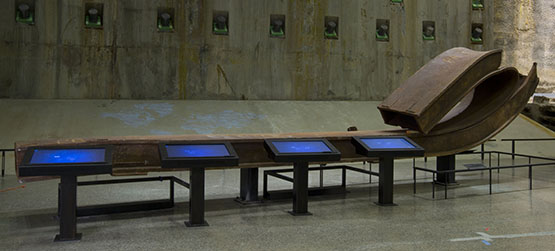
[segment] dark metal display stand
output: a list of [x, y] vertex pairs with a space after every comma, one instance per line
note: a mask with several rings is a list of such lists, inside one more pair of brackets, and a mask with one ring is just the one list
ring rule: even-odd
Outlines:
[[309, 170], [308, 165], [309, 162], [315, 162], [338, 161], [342, 154], [328, 141], [324, 139], [266, 139], [265, 146], [269, 154], [270, 158], [277, 162], [282, 162], [293, 163], [294, 167], [293, 174], [293, 205], [292, 210], [288, 212], [293, 216], [308, 215], [312, 215], [308, 210], [308, 174]]
[[188, 227], [209, 226], [204, 218], [205, 210], [205, 203], [204, 199], [205, 191], [205, 168], [210, 167], [222, 167], [237, 166], [239, 162], [237, 155], [230, 143], [226, 142], [192, 142], [174, 142], [160, 143], [159, 146], [162, 168], [172, 168], [189, 169], [190, 173], [189, 186], [189, 220], [184, 223]]
[[55, 147], [33, 148], [26, 152], [21, 166], [19, 170], [19, 175], [23, 177], [28, 176], [60, 176], [61, 180], [59, 187], [59, 234], [55, 237], [54, 241], [67, 241], [80, 240], [82, 236], [77, 230], [76, 222], [77, 210], [77, 176], [103, 174], [109, 174], [112, 170], [112, 146], [92, 146], [85, 148], [73, 148]]
[[357, 153], [368, 157], [379, 157], [379, 185], [378, 200], [377, 204], [381, 206], [395, 206], [393, 199], [394, 171], [394, 157], [403, 157], [424, 156], [424, 149], [406, 137], [402, 136], [369, 136], [367, 137], [353, 137], [352, 141], [357, 150]]

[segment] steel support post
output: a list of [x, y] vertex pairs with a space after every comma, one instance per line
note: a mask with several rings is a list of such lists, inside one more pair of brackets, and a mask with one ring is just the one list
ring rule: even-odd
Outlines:
[[244, 204], [259, 203], [261, 202], [258, 195], [258, 186], [259, 168], [240, 168], [240, 196], [234, 201]]
[[77, 177], [74, 175], [62, 175], [61, 179], [59, 195], [59, 226], [60, 224], [59, 234], [55, 237], [54, 241], [69, 241], [80, 240], [83, 234], [77, 233], [76, 220], [77, 187]]
[[[446, 156], [438, 156], [437, 158], [436, 169], [438, 171], [455, 170], [456, 164], [455, 166], [456, 160], [456, 159], [455, 155], [448, 155]], [[447, 173], [443, 174], [439, 174], [437, 175], [437, 179], [436, 181], [441, 184], [447, 185], [456, 184], [455, 177], [455, 173]]]
[[295, 216], [304, 215], [312, 215], [308, 210], [308, 163], [294, 163], [294, 170], [293, 193], [293, 209], [289, 213]]
[[194, 167], [196, 168], [190, 168], [189, 206], [189, 221], [185, 222], [187, 227], [191, 227], [208, 226], [208, 223], [204, 220], [205, 208], [204, 194], [205, 192], [205, 168]]
[[377, 204], [381, 206], [394, 206], [397, 205], [393, 203], [393, 194], [394, 172], [394, 161], [393, 157], [381, 157], [379, 160], [379, 190], [378, 194], [379, 196]]

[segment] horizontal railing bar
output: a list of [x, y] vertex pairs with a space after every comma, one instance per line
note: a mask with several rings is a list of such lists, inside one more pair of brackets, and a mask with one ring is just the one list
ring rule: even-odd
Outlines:
[[120, 179], [107, 180], [87, 181], [82, 181], [77, 183], [78, 186], [100, 185], [109, 184], [131, 183], [138, 182], [162, 181], [165, 180], [172, 180], [173, 176], [162, 176], [160, 177], [150, 177], [140, 178]]
[[284, 180], [291, 182], [295, 181], [294, 180], [294, 179], [287, 176], [282, 175], [277, 173], [269, 172], [265, 171], [265, 174]]
[[549, 163], [545, 163], [527, 164], [517, 165], [505, 166], [480, 168], [466, 169], [447, 170], [443, 170], [439, 171], [425, 168], [417, 167], [413, 167], [418, 170], [430, 172], [438, 174], [443, 174], [452, 173], [465, 172], [482, 171], [502, 169], [519, 168], [525, 167], [546, 166], [551, 165], [555, 165], [555, 162], [551, 162]]
[[550, 141], [555, 140], [555, 138], [511, 138], [507, 139], [501, 139], [501, 141]]

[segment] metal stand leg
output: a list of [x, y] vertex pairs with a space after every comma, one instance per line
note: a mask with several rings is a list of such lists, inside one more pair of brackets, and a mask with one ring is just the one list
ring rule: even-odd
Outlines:
[[[369, 166], [369, 172], [372, 172], [372, 162], [368, 162]], [[369, 184], [373, 183], [372, 182], [372, 175], [369, 175]]]
[[379, 159], [379, 201], [375, 204], [382, 206], [397, 206], [393, 202], [393, 193], [394, 171], [394, 159], [391, 157], [383, 157]]
[[307, 215], [312, 215], [308, 210], [308, 163], [294, 163], [294, 168], [293, 197], [293, 210], [288, 212], [294, 216]]
[[208, 223], [204, 219], [204, 209], [205, 203], [204, 199], [205, 181], [205, 168], [190, 168], [190, 176], [189, 199], [189, 221], [185, 222], [186, 227], [191, 227], [208, 226]]
[[260, 203], [261, 201], [258, 196], [258, 182], [259, 168], [240, 168], [240, 196], [234, 200], [239, 203], [244, 205], [256, 203]]
[[1, 176], [4, 177], [5, 175], [5, 151], [2, 151], [2, 163], [1, 172]]
[[[446, 156], [441, 156], [437, 157], [436, 170], [439, 171], [451, 170], [455, 170], [455, 164], [456, 162], [455, 155], [450, 155]], [[448, 185], [452, 185], [456, 184], [455, 177], [455, 173], [446, 173], [441, 175], [437, 175], [437, 179], [436, 182], [441, 184]]]
[[73, 175], [61, 175], [60, 192], [60, 198], [59, 199], [61, 208], [59, 208], [60, 216], [59, 222], [60, 226], [59, 234], [55, 237], [54, 241], [66, 241], [81, 240], [82, 234], [76, 232], [76, 205], [77, 195], [76, 197], [77, 189], [77, 177]]

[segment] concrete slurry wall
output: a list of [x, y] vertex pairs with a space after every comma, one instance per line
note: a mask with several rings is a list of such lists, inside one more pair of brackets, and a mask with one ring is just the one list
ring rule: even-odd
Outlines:
[[553, 36], [555, 29], [555, 1], [551, 0], [495, 0], [495, 12], [494, 26], [495, 48], [503, 48], [505, 52], [503, 64], [507, 66], [516, 66], [522, 72], [527, 72], [530, 68], [533, 62], [538, 62], [538, 74], [541, 81], [536, 92], [555, 92], [555, 40]]
[[[5, 0], [0, 3], [0, 98], [34, 98], [153, 99], [235, 99], [316, 100], [381, 100], [426, 62], [443, 51], [456, 46], [463, 46], [478, 50], [493, 49], [494, 0], [485, 0], [485, 10], [471, 10], [471, 0], [431, 0], [405, 1], [401, 5], [387, 0], [167, 0]], [[85, 5], [91, 3], [103, 3], [103, 29], [84, 28]], [[32, 26], [15, 22], [16, 3], [34, 2], [37, 22]], [[229, 36], [212, 34], [213, 11], [229, 11]], [[158, 32], [156, 25], [158, 11], [167, 9], [174, 13], [175, 32]], [[285, 15], [285, 38], [270, 38], [269, 33], [270, 14]], [[339, 17], [339, 40], [324, 39], [324, 21], [326, 16]], [[376, 42], [376, 19], [387, 19], [390, 23], [390, 42]], [[484, 45], [472, 44], [470, 38], [472, 22], [484, 24]], [[422, 37], [422, 21], [435, 21], [436, 41], [424, 41]]]

